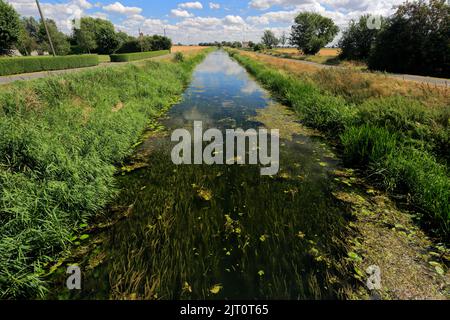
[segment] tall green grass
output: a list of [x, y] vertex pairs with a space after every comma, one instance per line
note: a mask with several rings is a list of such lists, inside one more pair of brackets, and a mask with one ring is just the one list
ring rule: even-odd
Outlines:
[[351, 103], [342, 96], [337, 96], [311, 82], [304, 81], [289, 74], [281, 72], [240, 54], [235, 51], [230, 51], [231, 55], [251, 73], [282, 102], [295, 110], [304, 124], [322, 131], [342, 146], [344, 157], [349, 165], [364, 166], [380, 184], [388, 190], [410, 195], [413, 204], [422, 214], [422, 222], [427, 223], [430, 230], [448, 239], [450, 223], [450, 181], [448, 170], [450, 131], [449, 111], [450, 106], [444, 106], [440, 109], [430, 109], [416, 101], [402, 96], [394, 96], [387, 98], [371, 98], [358, 103]]
[[129, 65], [112, 68], [104, 68], [29, 82], [17, 83], [0, 91], [0, 298], [10, 298], [44, 296], [45, 285], [39, 276], [47, 263], [52, 261], [69, 245], [74, 233], [85, 225], [96, 212], [107, 204], [116, 193], [114, 176], [115, 166], [131, 153], [143, 130], [153, 121], [178, 100], [190, 78], [193, 68], [205, 55], [201, 54], [179, 63], [166, 63], [146, 62], [141, 66]]

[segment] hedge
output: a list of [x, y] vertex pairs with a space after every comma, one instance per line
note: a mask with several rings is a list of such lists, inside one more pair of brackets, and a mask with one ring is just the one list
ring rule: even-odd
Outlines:
[[163, 55], [168, 54], [169, 54], [169, 50], [163, 50], [159, 51], [139, 52], [135, 53], [119, 54], [113, 54], [109, 57], [111, 57], [111, 62], [127, 62], [146, 59]]
[[70, 56], [59, 56], [55, 57], [51, 56], [27, 57], [16, 57], [0, 58], [0, 76], [34, 72], [77, 68], [95, 66], [99, 64], [99, 60], [97, 55], [72, 55]]

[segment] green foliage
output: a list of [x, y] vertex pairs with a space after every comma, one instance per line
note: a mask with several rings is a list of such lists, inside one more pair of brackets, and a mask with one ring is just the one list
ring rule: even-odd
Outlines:
[[326, 45], [331, 42], [338, 33], [339, 29], [334, 23], [332, 19], [321, 16], [320, 14], [308, 12], [304, 12], [299, 14], [295, 19], [295, 24], [292, 26], [292, 30], [290, 40], [291, 45], [295, 46], [305, 54], [310, 55], [315, 55]]
[[272, 31], [268, 30], [265, 30], [262, 38], [261, 41], [267, 48], [272, 49], [272, 48], [277, 46], [279, 42], [279, 40]]
[[140, 52], [135, 53], [119, 54], [112, 54], [111, 57], [111, 62], [128, 62], [132, 61], [148, 59], [150, 58], [159, 56], [164, 55], [169, 53], [169, 51], [165, 50], [161, 50], [163, 51]]
[[172, 42], [169, 38], [157, 35], [152, 36], [143, 36], [139, 38], [135, 38], [131, 37], [125, 42], [121, 46], [117, 51], [117, 53], [131, 53], [153, 51], [170, 50], [172, 46]]
[[110, 54], [116, 51], [120, 43], [114, 28], [114, 25], [109, 21], [101, 19], [96, 19], [95, 24], [95, 28], [94, 30], [97, 47], [96, 53], [101, 54]]
[[18, 14], [12, 6], [2, 0], [0, 0], [0, 54], [8, 53], [8, 52], [16, 43], [19, 39], [20, 33], [20, 22]]
[[133, 53], [145, 51], [149, 51], [147, 50], [143, 50], [143, 44], [138, 39], [134, 38], [129, 38], [125, 43], [124, 41], [116, 52], [115, 51], [116, 54]]
[[29, 56], [34, 51], [38, 50], [39, 48], [38, 42], [39, 24], [32, 16], [28, 18], [22, 18], [21, 20], [20, 33], [18, 42], [16, 46], [22, 55]]
[[344, 149], [344, 157], [348, 163], [366, 166], [370, 164], [378, 164], [389, 156], [395, 151], [397, 144], [397, 138], [395, 134], [391, 134], [388, 130], [367, 124], [356, 127], [348, 127], [340, 137], [341, 142]]
[[398, 7], [396, 13], [387, 21], [387, 25], [377, 38], [374, 49], [369, 60], [370, 69], [400, 73], [409, 73], [450, 78], [450, 7], [445, 0], [437, 0], [425, 1], [421, 0], [416, 2], [408, 2]]
[[178, 52], [176, 53], [175, 53], [174, 57], [174, 61], [177, 62], [182, 62], [186, 59], [185, 58], [182, 52]]
[[[370, 15], [364, 15], [357, 21], [352, 20], [350, 23], [348, 28], [344, 31], [339, 43], [339, 47], [341, 50], [340, 59], [358, 60], [366, 60], [369, 58], [372, 47], [381, 29], [369, 29], [368, 22], [371, 17]], [[383, 27], [384, 19], [381, 20]]]
[[98, 18], [87, 17], [83, 17], [80, 22], [80, 29], [73, 29], [73, 41], [80, 51], [86, 53], [110, 54], [115, 52], [125, 39], [123, 33], [116, 33], [114, 26], [110, 21]]
[[423, 214], [422, 221], [428, 223], [430, 228], [438, 233], [448, 234], [450, 227], [450, 180], [447, 167], [437, 162], [436, 158], [429, 153], [415, 148], [405, 147], [390, 155], [384, 165], [387, 169], [384, 174], [385, 178], [385, 185], [394, 191], [403, 193], [408, 192], [411, 196], [416, 206], [422, 210]]
[[[68, 39], [66, 35], [58, 30], [56, 24], [53, 20], [47, 19], [46, 21], [48, 30], [52, 40], [56, 55], [67, 55], [70, 51], [70, 44]], [[41, 51], [46, 51], [52, 53], [51, 49], [45, 28], [44, 24], [41, 22], [39, 27], [38, 34], [38, 41]]]
[[256, 52], [265, 50], [266, 48], [264, 44], [258, 43], [260, 44], [257, 44], [253, 46], [253, 50], [256, 51]]
[[280, 72], [233, 51], [230, 54], [261, 82], [266, 87], [274, 93], [280, 101], [297, 111], [302, 122], [307, 125], [327, 133], [331, 139], [339, 142], [343, 148], [344, 156], [348, 163], [364, 167], [375, 176], [386, 189], [410, 194], [412, 203], [424, 213], [421, 221], [432, 225], [431, 230], [444, 237], [448, 236], [450, 224], [450, 180], [447, 166], [443, 163], [449, 158], [450, 124], [450, 111], [448, 107], [437, 110], [429, 110], [426, 106], [405, 97], [371, 98], [359, 104], [348, 104], [344, 98], [331, 95], [314, 84]]
[[129, 64], [112, 68], [103, 68], [28, 82], [16, 83], [0, 91], [0, 200], [0, 298], [43, 297], [45, 290], [42, 274], [45, 264], [54, 262], [60, 252], [66, 248], [81, 226], [86, 224], [93, 215], [110, 201], [115, 194], [114, 165], [119, 163], [130, 154], [150, 120], [160, 117], [165, 110], [175, 102], [189, 80], [191, 72], [203, 56], [197, 56], [179, 64], [147, 62], [140, 67]]
[[0, 58], [0, 76], [7, 75], [44, 71], [68, 69], [92, 66], [98, 65], [98, 55], [74, 55], [72, 56], [59, 56], [55, 57], [51, 56], [27, 57], [22, 57]]
[[73, 28], [73, 40], [81, 52], [86, 53], [90, 53], [98, 49], [97, 39], [95, 31], [96, 20], [92, 18], [88, 17], [83, 17], [80, 21], [80, 28]]

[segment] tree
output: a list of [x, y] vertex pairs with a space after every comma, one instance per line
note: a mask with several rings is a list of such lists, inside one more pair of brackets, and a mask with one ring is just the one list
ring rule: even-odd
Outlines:
[[90, 53], [98, 49], [97, 44], [95, 30], [95, 20], [91, 18], [83, 17], [80, 21], [80, 28], [73, 28], [73, 40], [76, 46], [81, 53]]
[[287, 32], [283, 32], [279, 40], [281, 45], [284, 47], [286, 44], [288, 40], [286, 33]]
[[421, 0], [417, 2], [408, 2], [398, 7], [393, 16], [388, 19], [386, 25], [377, 38], [369, 59], [369, 67], [373, 69], [399, 73], [411, 73], [450, 78], [450, 7], [445, 0], [435, 0], [425, 1]]
[[[56, 23], [50, 19], [46, 19], [46, 22], [48, 29], [50, 35], [54, 46], [55, 51], [57, 55], [67, 55], [70, 51], [70, 44], [68, 39], [66, 35], [58, 30]], [[38, 42], [40, 50], [50, 52], [51, 50], [47, 35], [44, 24], [42, 20], [39, 27], [38, 36]]]
[[242, 48], [242, 43], [238, 41], [236, 41], [232, 43], [231, 46], [233, 48]]
[[341, 50], [340, 58], [354, 60], [368, 60], [373, 45], [384, 24], [385, 19], [380, 17], [380, 28], [377, 26], [373, 28], [369, 28], [370, 24], [369, 23], [372, 18], [370, 15], [363, 15], [356, 23], [355, 19], [351, 21], [348, 28], [344, 31], [342, 37], [339, 42], [339, 47]]
[[277, 45], [278, 45], [279, 41], [273, 32], [269, 30], [265, 30], [261, 41], [267, 48], [271, 49]]
[[134, 39], [135, 38], [131, 36], [124, 32], [120, 31], [116, 33], [117, 40], [119, 41], [119, 48], [124, 44]]
[[19, 16], [13, 7], [2, 0], [0, 0], [0, 54], [4, 54], [9, 52], [17, 42], [19, 40], [20, 32], [20, 23]]
[[153, 35], [151, 38], [151, 44], [149, 52], [150, 51], [169, 50], [170, 50], [172, 46], [172, 42], [170, 38], [163, 36], [157, 35]]
[[292, 27], [290, 41], [291, 45], [295, 46], [305, 54], [312, 55], [316, 54], [326, 45], [332, 41], [339, 31], [339, 29], [331, 19], [322, 16], [316, 13], [304, 12], [306, 13], [300, 13], [295, 19], [295, 23]]
[[111, 22], [106, 20], [100, 19], [95, 19], [95, 34], [97, 46], [97, 53], [102, 54], [110, 54], [115, 52], [118, 48], [120, 44], [119, 39], [115, 31], [114, 26]]

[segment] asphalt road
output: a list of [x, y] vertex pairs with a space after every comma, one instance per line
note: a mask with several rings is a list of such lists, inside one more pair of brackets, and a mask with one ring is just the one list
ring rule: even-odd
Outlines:
[[[386, 73], [385, 75], [388, 77], [409, 81], [427, 84], [434, 86], [439, 86], [450, 87], [450, 79], [447, 79], [430, 77], [414, 75], [404, 74], [398, 74]], [[311, 65], [320, 68], [345, 68], [340, 66], [326, 65], [313, 62], [293, 59], [283, 58], [277, 58], [281, 59], [302, 64]], [[256, 53], [259, 55], [263, 55], [273, 57], [273, 56], [260, 53]]]

